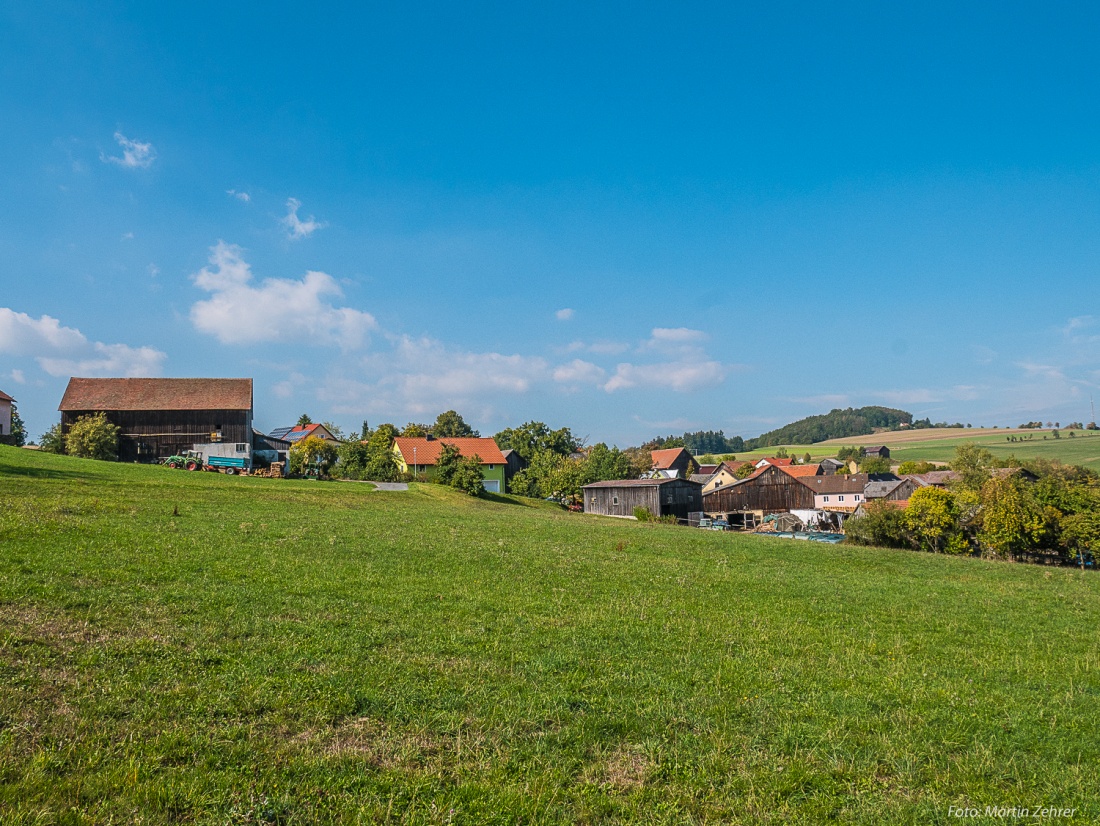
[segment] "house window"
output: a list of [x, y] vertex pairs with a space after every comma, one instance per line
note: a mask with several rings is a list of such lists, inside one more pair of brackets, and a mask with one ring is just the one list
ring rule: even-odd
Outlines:
[[828, 497], [827, 495], [823, 497], [823, 501], [825, 502], [829, 502], [829, 495]]
[[493, 464], [489, 464], [488, 467], [489, 470], [493, 470], [494, 469], [494, 465]]
[[858, 494], [857, 493], [854, 497], [855, 501], [859, 501], [860, 499], [860, 495]]
[[844, 500], [844, 495], [840, 495], [838, 498], [838, 501], [843, 502]]
[[235, 452], [242, 453], [247, 452], [247, 444], [240, 443], [235, 445]]

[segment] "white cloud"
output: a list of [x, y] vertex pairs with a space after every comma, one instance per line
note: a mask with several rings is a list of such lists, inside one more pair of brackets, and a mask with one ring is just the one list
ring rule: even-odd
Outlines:
[[630, 345], [622, 342], [609, 341], [604, 340], [588, 343], [577, 340], [560, 349], [559, 352], [574, 353], [572, 352], [586, 351], [594, 354], [603, 355], [615, 355], [620, 354], [630, 349]]
[[133, 232], [127, 232], [121, 235], [121, 240], [125, 241], [126, 240], [133, 240], [135, 236]]
[[36, 359], [45, 372], [52, 376], [74, 376], [145, 377], [159, 375], [165, 354], [151, 347], [132, 348], [123, 344], [105, 344], [98, 341], [91, 344], [91, 353], [75, 358], [55, 358], [41, 357]]
[[682, 327], [678, 328], [652, 328], [649, 343], [654, 346], [667, 343], [680, 344], [700, 342], [707, 339], [708, 335], [702, 331]]
[[538, 357], [490, 352], [472, 352], [453, 349], [434, 339], [397, 336], [392, 338], [393, 351], [363, 357], [360, 374], [371, 377], [366, 380], [335, 374], [328, 375], [322, 391], [323, 397], [333, 403], [335, 412], [358, 414], [368, 408], [382, 415], [401, 417], [431, 414], [450, 408], [472, 411], [480, 417], [488, 417], [500, 399], [523, 394], [548, 381], [549, 369], [546, 361]]
[[76, 329], [62, 326], [58, 320], [47, 315], [35, 319], [24, 313], [19, 313], [7, 308], [0, 308], [0, 353], [11, 355], [35, 355], [45, 352], [64, 352], [77, 350], [87, 344], [87, 338]]
[[248, 192], [229, 189], [226, 194], [239, 200], [246, 203], [250, 202], [252, 200]]
[[23, 371], [19, 369], [12, 369], [9, 375], [13, 381], [18, 384], [25, 384], [26, 380], [25, 375]]
[[342, 297], [342, 291], [333, 277], [323, 272], [308, 271], [301, 280], [268, 278], [258, 286], [253, 285], [251, 267], [243, 260], [241, 247], [220, 241], [211, 249], [210, 264], [191, 277], [196, 286], [212, 294], [211, 298], [197, 302], [192, 306], [190, 316], [196, 329], [214, 336], [223, 343], [243, 344], [264, 342], [295, 341], [338, 346], [347, 351], [363, 346], [369, 333], [377, 328], [376, 320], [368, 313], [346, 307], [335, 307], [326, 297]]
[[77, 329], [62, 326], [57, 319], [44, 315], [37, 319], [7, 308], [0, 308], [0, 353], [15, 356], [32, 356], [43, 370], [51, 376], [69, 375], [138, 377], [159, 375], [166, 354], [151, 347], [131, 347], [127, 345], [91, 342]]
[[313, 215], [303, 221], [297, 215], [301, 204], [296, 198], [289, 198], [287, 202], [288, 214], [282, 218], [280, 222], [286, 230], [288, 238], [293, 239], [308, 238], [314, 231], [327, 225], [323, 222], [317, 222]]
[[572, 319], [574, 315], [574, 310], [570, 308], [565, 308], [555, 311], [555, 317], [560, 321], [567, 321]]
[[603, 381], [606, 375], [606, 371], [593, 363], [579, 359], [575, 359], [567, 364], [561, 365], [554, 369], [552, 375], [554, 381], [562, 384], [575, 385], [598, 385]]
[[135, 141], [127, 138], [119, 132], [115, 132], [113, 137], [123, 151], [122, 156], [109, 156], [101, 153], [101, 160], [108, 163], [112, 163], [129, 169], [146, 168], [151, 166], [156, 157], [156, 152], [151, 143]]
[[619, 364], [614, 375], [603, 385], [603, 389], [609, 393], [624, 389], [639, 388], [646, 388], [685, 392], [720, 383], [724, 380], [728, 368], [716, 361], [679, 361], [673, 362], [637, 365], [628, 363]]

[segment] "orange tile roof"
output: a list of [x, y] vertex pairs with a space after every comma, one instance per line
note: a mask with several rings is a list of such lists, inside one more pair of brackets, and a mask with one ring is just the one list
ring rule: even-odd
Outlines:
[[508, 463], [493, 438], [449, 437], [427, 439], [422, 437], [396, 437], [394, 443], [407, 464], [414, 464], [431, 466], [437, 464], [443, 445], [447, 444], [455, 446], [462, 457], [478, 456], [483, 464], [502, 465]]
[[675, 461], [685, 450], [684, 448], [671, 448], [651, 451], [651, 456], [654, 468], [661, 469], [669, 469]]
[[15, 401], [15, 399], [2, 391], [0, 391], [0, 400], [5, 401]]
[[806, 464], [802, 465], [779, 466], [782, 471], [794, 477], [817, 476], [820, 471], [820, 466], [815, 464]]
[[251, 410], [253, 402], [253, 379], [195, 378], [74, 378], [70, 379], [58, 409], [62, 411], [231, 410]]
[[795, 460], [791, 458], [764, 457], [764, 461], [771, 465], [779, 467], [791, 466]]

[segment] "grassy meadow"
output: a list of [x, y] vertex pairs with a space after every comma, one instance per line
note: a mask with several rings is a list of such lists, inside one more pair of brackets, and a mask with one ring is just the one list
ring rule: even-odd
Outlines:
[[78, 460], [0, 446], [0, 822], [5, 824], [536, 823], [936, 824], [957, 822], [949, 806], [1054, 806], [1076, 810], [1068, 822], [1100, 822], [1100, 748], [1094, 703], [1100, 698], [1100, 577], [1077, 571], [733, 535], [578, 515], [508, 497], [475, 500], [429, 484], [391, 494], [364, 484], [252, 479]]
[[[831, 440], [810, 445], [786, 446], [791, 455], [801, 456], [808, 451], [815, 461], [835, 454], [842, 446], [880, 444], [890, 447], [892, 461], [899, 462], [910, 460], [950, 462], [958, 445], [973, 443], [989, 450], [998, 458], [1016, 457], [1022, 460], [1034, 458], [1054, 459], [1100, 471], [1100, 431], [1077, 431], [1075, 438], [1069, 438], [1062, 429], [1060, 439], [1054, 439], [1047, 430], [970, 429], [944, 428], [879, 433], [873, 435]], [[772, 447], [736, 455], [738, 459], [772, 455], [778, 448]], [[1020, 437], [1034, 436], [1029, 441], [1009, 442], [1007, 437], [1011, 434]]]

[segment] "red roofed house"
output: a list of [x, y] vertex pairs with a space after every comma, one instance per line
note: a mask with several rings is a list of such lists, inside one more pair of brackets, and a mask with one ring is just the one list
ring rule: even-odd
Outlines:
[[755, 467], [759, 469], [768, 465], [779, 467], [792, 466], [795, 460], [792, 458], [765, 457], [756, 462]]
[[494, 440], [490, 438], [458, 437], [395, 437], [393, 450], [399, 469], [403, 472], [411, 472], [418, 476], [423, 475], [430, 479], [436, 473], [436, 466], [444, 445], [452, 445], [458, 449], [460, 456], [465, 457], [477, 456], [480, 461], [485, 491], [501, 494], [505, 489], [505, 469], [507, 461]]
[[253, 379], [195, 378], [85, 378], [73, 377], [69, 382], [59, 407], [63, 435], [82, 416], [104, 413], [109, 421], [120, 428], [118, 457], [120, 461], [149, 462], [184, 451], [199, 443], [229, 443], [252, 455]]
[[15, 400], [4, 392], [0, 391], [0, 437], [6, 437], [11, 435], [11, 424], [12, 404]]
[[796, 477], [802, 477], [823, 475], [820, 464], [802, 464], [800, 465], [780, 465], [779, 468], [789, 475]]
[[689, 451], [684, 448], [670, 448], [651, 451], [652, 465], [652, 471], [651, 475], [655, 478], [686, 478], [690, 475], [692, 466], [696, 464]]

